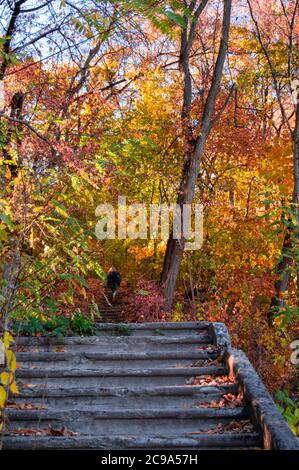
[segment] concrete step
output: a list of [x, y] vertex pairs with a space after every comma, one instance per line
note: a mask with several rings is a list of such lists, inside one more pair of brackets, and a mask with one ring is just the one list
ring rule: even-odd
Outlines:
[[98, 306], [99, 310], [102, 309], [112, 312], [112, 313], [117, 312], [122, 312], [124, 309], [124, 307], [118, 304], [113, 304], [109, 305], [108, 303], [104, 304], [99, 304]]
[[123, 367], [129, 360], [132, 367], [152, 366], [152, 368], [170, 366], [189, 365], [201, 363], [210, 360], [214, 360], [220, 357], [221, 351], [215, 348], [215, 350], [209, 351], [185, 351], [181, 352], [173, 351], [166, 352], [154, 351], [144, 352], [140, 351], [132, 352], [115, 352], [111, 353], [103, 352], [73, 352], [69, 353], [63, 352], [18, 352], [18, 364], [19, 368], [26, 367], [38, 368], [42, 367], [47, 368], [59, 367], [72, 368], [77, 365], [88, 367], [118, 366]]
[[156, 351], [182, 351], [198, 350], [211, 344], [212, 338], [204, 332], [198, 335], [191, 335], [180, 337], [175, 335], [166, 337], [159, 335], [145, 335], [136, 336], [118, 335], [104, 332], [98, 336], [57, 338], [45, 337], [20, 337], [16, 339], [17, 350], [39, 352], [46, 351], [57, 352], [57, 350], [65, 352], [106, 352], [111, 354], [115, 352]]
[[124, 386], [137, 384], [164, 385], [186, 384], [191, 381], [193, 377], [206, 375], [219, 376], [226, 375], [227, 371], [225, 367], [212, 365], [204, 367], [175, 367], [165, 368], [163, 367], [154, 369], [150, 368], [112, 368], [104, 367], [100, 369], [74, 368], [75, 369], [57, 368], [52, 369], [36, 368], [22, 368], [18, 370], [18, 377], [23, 384], [29, 381], [34, 384], [47, 384], [47, 387], [63, 385], [67, 383], [70, 386], [76, 386], [80, 387], [97, 385], [98, 386]]
[[114, 316], [112, 315], [118, 316], [118, 315], [123, 313], [123, 309], [122, 307], [118, 307], [113, 305], [112, 306], [106, 305], [101, 305], [103, 306], [98, 306], [98, 308], [100, 312], [101, 313], [106, 312], [104, 313]]
[[117, 324], [120, 323], [121, 319], [120, 315], [112, 316], [109, 314], [108, 314], [101, 312], [101, 317], [102, 323], [113, 323]]
[[229, 384], [221, 386], [179, 386], [151, 387], [125, 388], [121, 387], [105, 388], [95, 387], [79, 389], [77, 388], [46, 388], [40, 387], [26, 388], [22, 389], [14, 401], [16, 405], [22, 406], [26, 404], [56, 409], [75, 409], [73, 408], [85, 409], [92, 408], [97, 410], [118, 408], [123, 407], [128, 409], [132, 409], [136, 407], [150, 408], [173, 409], [173, 408], [186, 409], [204, 404], [211, 404], [219, 401], [225, 394], [238, 394], [238, 388], [236, 384]]
[[193, 407], [186, 410], [173, 408], [162, 410], [159, 408], [148, 409], [150, 408], [135, 408], [137, 409], [126, 408], [102, 410], [84, 409], [77, 408], [74, 410], [66, 410], [62, 409], [58, 410], [53, 409], [41, 410], [34, 410], [30, 409], [26, 410], [8, 409], [7, 412], [10, 422], [23, 421], [55, 421], [60, 422], [73, 421], [79, 419], [84, 420], [118, 420], [123, 422], [133, 420], [174, 419], [178, 419], [178, 426], [182, 420], [189, 419], [201, 420], [204, 419], [248, 419], [248, 412], [246, 407], [242, 406], [241, 407], [231, 408]]
[[107, 306], [99, 306], [99, 310], [101, 314], [105, 314], [107, 316], [116, 317], [120, 317], [121, 314], [122, 316], [123, 310], [124, 309], [111, 306], [113, 307]]
[[107, 323], [109, 323], [109, 321], [107, 320], [111, 319], [112, 321], [117, 320], [120, 322], [122, 314], [122, 311], [111, 311], [108, 309], [101, 309], [100, 311], [99, 309], [101, 316], [101, 321]]
[[73, 432], [77, 432], [81, 435], [87, 435], [91, 434], [98, 435], [105, 433], [110, 436], [122, 434], [146, 436], [159, 433], [165, 436], [176, 436], [199, 432], [211, 432], [217, 427], [225, 426], [233, 420], [241, 426], [243, 422], [247, 422], [248, 415], [245, 408], [233, 409], [210, 409], [206, 408], [185, 410], [145, 410], [141, 409], [131, 410], [107, 410], [103, 411], [89, 410], [59, 410], [55, 411], [49, 410], [8, 410], [9, 426], [8, 431], [32, 429], [41, 430], [50, 427], [54, 429], [60, 429], [64, 427]]
[[98, 332], [107, 333], [114, 333], [122, 330], [127, 330], [132, 336], [145, 335], [155, 336], [159, 335], [164, 336], [174, 335], [179, 337], [181, 336], [196, 335], [200, 336], [200, 333], [203, 331], [208, 334], [210, 323], [208, 322], [157, 322], [155, 323], [147, 323], [133, 324], [121, 323], [117, 326], [113, 324], [106, 324], [96, 323], [95, 326]]
[[4, 438], [3, 449], [44, 449], [94, 449], [99, 450], [134, 449], [221, 449], [230, 448], [234, 449], [241, 448], [260, 448], [262, 443], [260, 435], [256, 433], [222, 434], [205, 434], [174, 436], [161, 436], [160, 434], [140, 438], [140, 434], [133, 436], [124, 435], [108, 436], [105, 434], [101, 436], [96, 436], [92, 434], [89, 436], [73, 436], [69, 437], [61, 436], [57, 437], [51, 436], [9, 436]]

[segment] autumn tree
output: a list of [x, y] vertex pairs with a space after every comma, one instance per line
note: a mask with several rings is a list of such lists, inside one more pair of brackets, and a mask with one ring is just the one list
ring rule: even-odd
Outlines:
[[[284, 230], [285, 232], [280, 260], [277, 266], [276, 296], [272, 299], [272, 308], [269, 312], [269, 320], [276, 306], [285, 307], [285, 295], [289, 289], [292, 272], [292, 266], [295, 262], [295, 270], [297, 278], [297, 297], [299, 293], [299, 266], [298, 261], [299, 239], [299, 111], [298, 88], [298, 24], [299, 2], [295, 0], [290, 2], [280, 1], [274, 1], [270, 8], [262, 0], [253, 5], [251, 1], [247, 0], [247, 2], [257, 41], [266, 63], [268, 73], [271, 77], [273, 92], [275, 93], [280, 113], [281, 125], [288, 132], [293, 143], [293, 183], [292, 200], [290, 204], [290, 210], [286, 212], [282, 220], [285, 224]], [[273, 34], [273, 25], [275, 25], [275, 34]]]
[[[183, 103], [181, 116], [185, 147], [185, 156], [177, 199], [177, 204], [182, 208], [184, 204], [192, 204], [196, 183], [200, 169], [201, 160], [213, 122], [213, 113], [222, 75], [228, 45], [231, 11], [231, 0], [223, 1], [223, 17], [220, 43], [218, 53], [210, 83], [204, 91], [206, 97], [201, 116], [192, 116], [192, 78], [190, 70], [190, 56], [195, 39], [200, 16], [210, 2], [204, 0], [199, 3], [195, 2], [185, 3], [184, 24], [181, 28], [181, 34], [179, 62], [184, 78]], [[165, 309], [171, 309], [178, 275], [184, 251], [185, 241], [183, 236], [179, 239], [175, 239], [171, 233], [167, 245], [161, 279], [165, 297]], [[194, 127], [194, 119], [198, 124]]]

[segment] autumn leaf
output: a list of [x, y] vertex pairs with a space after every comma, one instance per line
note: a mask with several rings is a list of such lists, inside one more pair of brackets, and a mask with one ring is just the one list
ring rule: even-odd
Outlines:
[[1, 410], [4, 406], [6, 401], [7, 394], [5, 389], [3, 388], [5, 387], [0, 386], [0, 408]]

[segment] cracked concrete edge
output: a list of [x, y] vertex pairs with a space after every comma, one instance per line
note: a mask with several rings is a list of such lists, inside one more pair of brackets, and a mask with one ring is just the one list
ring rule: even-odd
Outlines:
[[225, 324], [220, 322], [212, 322], [211, 324], [210, 322], [209, 330], [212, 337], [213, 343], [215, 346], [220, 348], [220, 349], [225, 351], [230, 349], [231, 347], [231, 342], [229, 333]]
[[263, 438], [263, 447], [267, 450], [299, 450], [299, 441], [293, 434], [287, 423], [279, 411], [272, 397], [266, 389], [259, 376], [243, 351], [233, 348], [226, 353], [226, 360], [230, 374], [234, 376], [239, 383], [246, 399], [249, 405], [252, 420], [261, 431]]

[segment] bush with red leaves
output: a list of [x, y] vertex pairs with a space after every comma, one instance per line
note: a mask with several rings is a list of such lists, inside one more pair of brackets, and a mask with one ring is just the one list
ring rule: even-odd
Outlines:
[[142, 278], [136, 285], [134, 292], [126, 299], [126, 306], [129, 313], [129, 321], [136, 322], [148, 322], [171, 321], [171, 314], [164, 311], [163, 309], [165, 301], [158, 285], [153, 281], [149, 281]]

